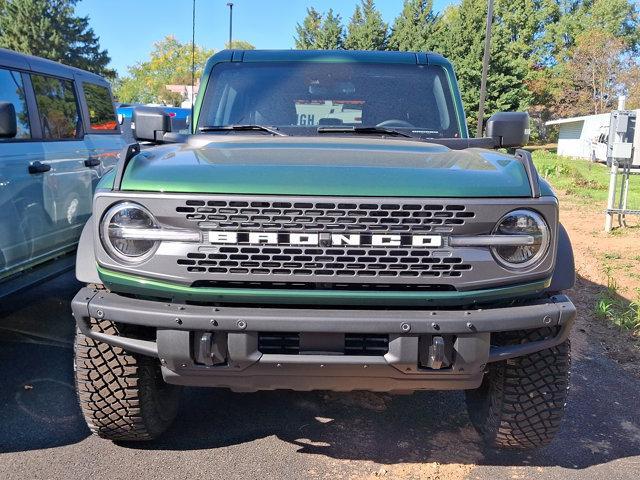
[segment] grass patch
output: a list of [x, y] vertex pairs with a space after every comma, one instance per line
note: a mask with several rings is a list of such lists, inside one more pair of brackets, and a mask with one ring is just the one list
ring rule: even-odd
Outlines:
[[[553, 187], [581, 200], [600, 204], [602, 208], [606, 208], [610, 176], [609, 169], [606, 165], [591, 162], [587, 160], [562, 157], [545, 150], [537, 150], [532, 153], [534, 163], [540, 175], [551, 183]], [[628, 201], [628, 206], [640, 205], [640, 189], [633, 189], [633, 178]]]
[[635, 334], [640, 334], [640, 291], [637, 291], [638, 299], [630, 302], [621, 297], [618, 292], [619, 287], [616, 281], [611, 275], [609, 269], [607, 269], [607, 287], [602, 291], [598, 297], [595, 308], [596, 315], [601, 318], [606, 319], [623, 330], [631, 331]]

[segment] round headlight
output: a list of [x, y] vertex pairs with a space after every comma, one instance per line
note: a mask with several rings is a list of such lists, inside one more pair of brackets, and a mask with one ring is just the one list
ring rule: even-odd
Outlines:
[[117, 204], [109, 209], [103, 217], [100, 230], [100, 234], [103, 245], [108, 253], [115, 259], [126, 262], [141, 262], [149, 258], [153, 254], [158, 241], [152, 240], [135, 238], [131, 233], [138, 229], [150, 229], [157, 228], [157, 224], [151, 213], [143, 207], [134, 203], [126, 202]]
[[540, 214], [530, 210], [515, 210], [504, 216], [498, 223], [493, 233], [497, 235], [526, 235], [533, 238], [533, 242], [525, 245], [504, 245], [492, 247], [493, 252], [497, 260], [505, 267], [521, 269], [530, 267], [540, 261], [548, 249], [550, 241], [549, 228]]

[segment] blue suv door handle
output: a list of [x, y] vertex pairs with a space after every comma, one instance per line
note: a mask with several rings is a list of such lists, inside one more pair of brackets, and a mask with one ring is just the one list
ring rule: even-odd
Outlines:
[[42, 162], [36, 161], [34, 162], [28, 166], [28, 170], [30, 174], [36, 174], [43, 173], [47, 172], [51, 170], [51, 165], [40, 163]]
[[101, 165], [101, 160], [93, 157], [91, 157], [84, 161], [84, 164], [85, 166], [90, 168], [97, 167]]

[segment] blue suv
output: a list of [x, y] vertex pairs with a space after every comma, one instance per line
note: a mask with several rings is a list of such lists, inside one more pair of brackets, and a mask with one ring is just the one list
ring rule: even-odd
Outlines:
[[109, 82], [97, 75], [47, 60], [0, 49], [0, 297], [57, 274], [73, 265], [73, 255], [83, 226], [90, 215], [94, 187], [103, 175], [114, 166], [125, 143], [115, 114]]

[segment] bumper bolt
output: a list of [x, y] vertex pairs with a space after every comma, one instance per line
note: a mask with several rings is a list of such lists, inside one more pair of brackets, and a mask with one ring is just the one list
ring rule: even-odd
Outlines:
[[468, 330], [475, 330], [475, 326], [470, 322], [467, 322], [466, 326]]
[[104, 312], [101, 310], [97, 310], [96, 314], [98, 318], [103, 318], [104, 316]]
[[401, 330], [404, 332], [408, 332], [412, 329], [411, 328], [410, 324], [406, 323], [402, 323], [401, 326]]
[[217, 320], [213, 319], [210, 320], [211, 325], [216, 326], [218, 326], [218, 324]]
[[237, 323], [237, 327], [242, 330], [246, 329], [247, 325], [245, 321], [241, 320], [240, 319]]
[[180, 318], [176, 318], [175, 321], [178, 325], [182, 325], [183, 322], [182, 321]]
[[439, 330], [440, 328], [439, 324], [434, 322], [433, 321], [432, 325], [431, 325], [434, 330]]

